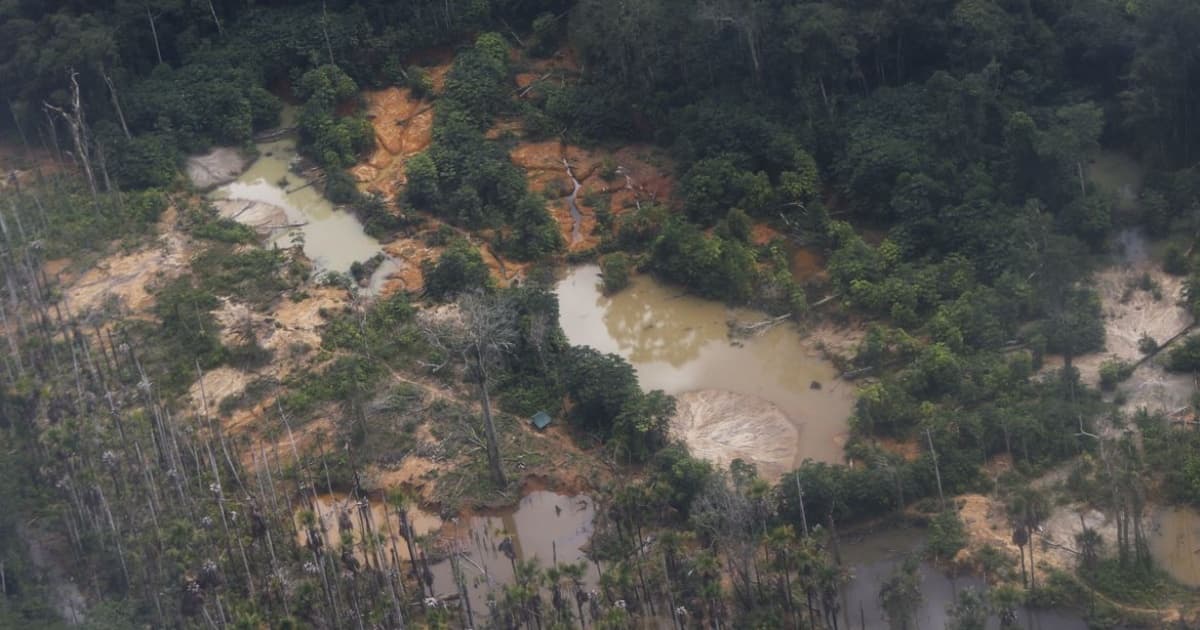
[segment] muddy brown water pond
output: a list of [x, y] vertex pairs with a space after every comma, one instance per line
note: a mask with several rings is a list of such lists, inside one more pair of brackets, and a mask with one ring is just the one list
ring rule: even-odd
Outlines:
[[[354, 214], [336, 208], [309, 179], [294, 170], [299, 161], [296, 136], [293, 132], [273, 140], [256, 144], [259, 155], [236, 180], [213, 191], [210, 195], [212, 199], [263, 203], [279, 208], [286, 219], [286, 227], [275, 228], [267, 237], [267, 243], [285, 249], [301, 242], [305, 254], [319, 271], [347, 273], [355, 262], [364, 262], [383, 251], [381, 242], [365, 233], [363, 226]], [[367, 289], [372, 293], [377, 292], [388, 275], [396, 270], [397, 264], [388, 258], [373, 274]], [[285, 125], [295, 116], [291, 108], [284, 111]]]
[[[584, 550], [592, 535], [595, 506], [591, 498], [585, 495], [568, 496], [546, 491], [533, 491], [512, 508], [462, 516], [447, 520], [415, 508], [409, 508], [407, 514], [415, 535], [419, 559], [423, 551], [428, 561], [433, 591], [440, 599], [457, 593], [448, 554], [458, 553], [474, 611], [486, 611], [488, 594], [513, 581], [513, 563], [501, 548], [506, 539], [510, 539], [516, 562], [535, 560], [543, 567], [585, 561]], [[324, 528], [324, 538], [335, 548], [343, 542], [338, 516], [345, 512], [354, 524], [348, 535], [356, 545], [361, 542], [363, 529], [357, 503], [346, 494], [320, 495], [311, 509]], [[400, 520], [394, 508], [386, 507], [382, 501], [370, 499], [372, 529], [382, 537], [385, 563], [390, 565], [393, 551], [403, 564], [402, 571], [412, 571], [406, 541], [400, 535]], [[584, 570], [583, 583], [591, 590], [598, 582], [598, 574], [593, 565]], [[300, 544], [306, 543], [302, 518], [303, 508], [295, 514]], [[362, 551], [357, 548], [355, 554], [360, 562], [366, 561]]]
[[[843, 560], [852, 577], [843, 590], [842, 613], [845, 628], [868, 630], [891, 630], [879, 600], [880, 588], [909, 554], [920, 554], [926, 540], [925, 531], [918, 529], [901, 527], [870, 534], [842, 545]], [[919, 568], [921, 598], [912, 627], [924, 630], [939, 630], [945, 627], [950, 618], [947, 609], [952, 606], [958, 593], [969, 588], [982, 591], [985, 585], [982, 578], [972, 575], [955, 575], [922, 561]], [[1088, 624], [1074, 611], [1063, 609], [1034, 609], [1021, 607], [1016, 611], [1018, 627], [1030, 630], [1086, 630]], [[999, 618], [991, 617], [986, 625], [989, 630], [999, 628]]]
[[571, 344], [590, 346], [602, 352], [618, 354], [628, 360], [637, 371], [640, 383], [644, 389], [660, 389], [673, 396], [698, 390], [726, 390], [766, 400], [782, 410], [796, 429], [798, 441], [793, 467], [806, 459], [834, 463], [843, 460], [843, 444], [855, 398], [854, 386], [837, 378], [837, 371], [790, 325], [781, 325], [736, 344], [729, 340], [727, 322], [731, 317], [750, 322], [765, 319], [763, 314], [744, 309], [733, 309], [717, 302], [685, 295], [682, 289], [660, 283], [647, 275], [634, 276], [629, 287], [612, 296], [604, 296], [599, 287], [599, 268], [593, 264], [572, 268], [556, 288], [562, 328]]
[[1188, 507], [1166, 507], [1158, 509], [1151, 519], [1150, 550], [1156, 564], [1176, 581], [1187, 586], [1195, 588], [1200, 587], [1200, 512]]

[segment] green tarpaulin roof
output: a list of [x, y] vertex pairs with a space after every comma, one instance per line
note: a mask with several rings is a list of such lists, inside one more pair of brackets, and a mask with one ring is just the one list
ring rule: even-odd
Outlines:
[[537, 429], [543, 429], [551, 423], [552, 419], [545, 411], [539, 411], [531, 418], [531, 422]]

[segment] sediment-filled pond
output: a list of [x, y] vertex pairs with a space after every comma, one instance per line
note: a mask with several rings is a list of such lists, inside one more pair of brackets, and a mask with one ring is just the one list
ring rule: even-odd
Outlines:
[[[925, 542], [925, 532], [911, 528], [896, 528], [882, 531], [842, 543], [843, 560], [852, 577], [843, 590], [842, 608], [844, 627], [867, 630], [890, 630], [896, 626], [889, 624], [880, 601], [880, 588], [909, 554], [920, 554]], [[944, 628], [949, 620], [948, 608], [952, 606], [958, 593], [969, 588], [981, 591], [986, 587], [983, 578], [973, 575], [956, 575], [922, 561], [919, 568], [920, 584], [920, 600], [916, 607], [912, 628], [935, 630]], [[1088, 624], [1074, 611], [1062, 609], [1034, 609], [1022, 607], [1015, 610], [1018, 627], [1030, 630], [1086, 630]], [[992, 616], [986, 628], [1000, 628], [999, 618]]]
[[[599, 268], [593, 264], [572, 268], [556, 288], [563, 330], [571, 343], [622, 356], [635, 367], [642, 387], [677, 395], [700, 390], [733, 392], [767, 402], [782, 411], [794, 429], [795, 452], [789, 467], [808, 459], [826, 462], [840, 462], [855, 394], [853, 385], [837, 378], [837, 370], [788, 323], [735, 343], [730, 341], [727, 322], [731, 317], [754, 322], [766, 316], [744, 309], [731, 309], [718, 302], [685, 295], [682, 288], [665, 285], [644, 274], [634, 277], [629, 287], [609, 297], [599, 289]], [[737, 432], [736, 421], [722, 429]]]
[[1193, 509], [1185, 507], [1164, 507], [1156, 511], [1150, 519], [1150, 530], [1149, 541], [1151, 554], [1157, 565], [1179, 583], [1195, 588], [1200, 586], [1200, 513]]
[[[406, 509], [406, 517], [413, 532], [412, 545], [417, 557], [418, 573], [428, 580], [426, 591], [440, 598], [457, 597], [458, 591], [449, 557], [456, 554], [474, 611], [486, 611], [488, 595], [513, 582], [515, 565], [534, 560], [542, 567], [586, 562], [584, 550], [592, 535], [595, 506], [590, 497], [584, 495], [566, 496], [547, 491], [535, 491], [528, 494], [514, 507], [444, 520], [411, 506]], [[370, 516], [369, 526], [381, 540], [380, 558], [390, 567], [398, 558], [403, 572], [412, 572], [412, 561], [396, 509], [377, 499], [355, 500], [346, 495], [321, 495], [295, 513], [299, 540], [302, 545], [307, 543], [306, 512], [311, 512], [313, 526], [330, 547], [337, 548], [348, 542], [355, 546], [354, 557], [362, 564], [379, 562], [374, 554], [368, 559], [362, 545], [366, 524], [360, 512], [365, 500]], [[586, 564], [580, 576], [582, 585], [591, 590], [598, 582], [598, 573], [594, 565]]]
[[[319, 186], [295, 169], [300, 162], [295, 133], [286, 133], [274, 139], [255, 144], [259, 155], [237, 179], [214, 190], [209, 197], [223, 206], [222, 214], [252, 226], [264, 234], [268, 244], [284, 248], [299, 244], [318, 271], [348, 273], [355, 262], [364, 262], [383, 252], [381, 243], [366, 233], [360, 221], [352, 213], [337, 209], [323, 194]], [[395, 270], [394, 262], [386, 259], [375, 271], [367, 288], [372, 292], [377, 291], [388, 274]], [[294, 116], [291, 110], [285, 110], [285, 121]]]

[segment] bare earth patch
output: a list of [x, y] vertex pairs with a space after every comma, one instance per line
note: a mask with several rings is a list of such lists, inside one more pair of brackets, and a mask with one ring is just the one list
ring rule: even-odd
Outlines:
[[[1094, 287], [1100, 297], [1102, 312], [1105, 318], [1106, 346], [1105, 351], [1077, 357], [1073, 362], [1084, 382], [1094, 386], [1099, 385], [1099, 370], [1102, 363], [1113, 359], [1134, 363], [1143, 358], [1137, 343], [1145, 335], [1162, 344], [1192, 325], [1192, 317], [1182, 305], [1184, 286], [1183, 278], [1162, 272], [1161, 263], [1149, 255], [1144, 237], [1132, 230], [1119, 234], [1118, 245], [1124, 250], [1121, 262], [1097, 273], [1093, 278]], [[1159, 368], [1146, 369], [1143, 365], [1122, 388], [1131, 391], [1140, 390], [1147, 384], [1166, 376]], [[1047, 357], [1044, 372], [1062, 367], [1062, 357]]]
[[203, 192], [233, 181], [245, 170], [250, 161], [239, 150], [229, 147], [218, 147], [205, 154], [197, 155], [187, 158], [185, 169], [186, 174], [196, 188]]
[[[642, 203], [667, 201], [673, 188], [673, 181], [666, 168], [667, 160], [648, 147], [640, 146], [624, 147], [614, 152], [594, 151], [556, 141], [521, 142], [510, 153], [511, 160], [525, 172], [530, 189], [548, 198], [548, 209], [558, 225], [569, 251], [583, 251], [596, 247], [602, 235], [596, 233], [597, 221], [596, 208], [588, 200], [607, 195], [610, 212], [617, 215]], [[569, 208], [569, 197], [573, 189], [572, 174], [581, 186], [576, 197], [576, 205], [580, 213], [579, 240], [574, 240], [575, 220]], [[600, 174], [606, 164], [614, 169], [607, 181]]]
[[265, 202], [240, 199], [221, 199], [213, 202], [220, 217], [233, 220], [248, 226], [261, 236], [265, 236], [271, 234], [277, 230], [284, 229], [291, 223], [286, 210], [279, 206]]
[[761, 477], [770, 481], [775, 481], [790, 469], [796, 457], [799, 434], [795, 426], [781, 409], [768, 401], [752, 396], [729, 391], [709, 389], [689, 392], [676, 396], [677, 410], [671, 421], [671, 433], [686, 442], [694, 455], [725, 468], [736, 458], [755, 464]]
[[158, 278], [172, 278], [180, 274], [188, 264], [189, 248], [184, 237], [179, 232], [168, 230], [153, 244], [127, 254], [118, 254], [102, 260], [84, 273], [66, 288], [66, 299], [71, 309], [77, 313], [99, 308], [111, 299], [118, 301], [123, 308], [136, 315], [143, 313], [151, 307], [153, 301], [147, 286]]
[[228, 366], [222, 366], [204, 373], [203, 379], [199, 379], [189, 388], [189, 395], [191, 402], [191, 407], [196, 414], [202, 414], [206, 408], [210, 417], [215, 416], [220, 401], [226, 397], [239, 394], [244, 391], [249, 379], [245, 372]]
[[[434, 119], [433, 105], [426, 99], [414, 97], [409, 88], [390, 87], [382, 90], [363, 92], [367, 104], [366, 113], [375, 130], [376, 148], [367, 160], [351, 169], [351, 173], [363, 191], [377, 193], [390, 200], [406, 183], [405, 164], [409, 158], [426, 149], [431, 144]], [[436, 68], [439, 72], [430, 74], [435, 78], [444, 77], [449, 64]]]

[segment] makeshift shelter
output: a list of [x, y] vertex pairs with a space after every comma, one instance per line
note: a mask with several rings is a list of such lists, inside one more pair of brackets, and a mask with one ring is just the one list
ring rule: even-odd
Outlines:
[[533, 426], [539, 430], [543, 430], [552, 423], [552, 418], [544, 411], [540, 411], [531, 417], [530, 421]]

